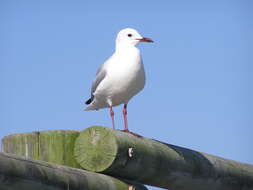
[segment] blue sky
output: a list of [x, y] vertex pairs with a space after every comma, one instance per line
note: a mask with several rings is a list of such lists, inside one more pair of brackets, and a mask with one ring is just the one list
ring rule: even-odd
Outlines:
[[[237, 1], [233, 0], [209, 1], [106, 1], [33, 1], [1, 0], [0, 5], [0, 21], [1, 25], [0, 36], [0, 138], [11, 133], [26, 132], [38, 130], [65, 129], [74, 129], [81, 130], [93, 125], [101, 125], [111, 127], [111, 121], [107, 109], [98, 111], [84, 112], [84, 101], [89, 97], [91, 83], [99, 65], [113, 53], [116, 35], [119, 30], [128, 27], [136, 28], [143, 36], [151, 37], [156, 43], [140, 45], [147, 76], [147, 82], [144, 90], [130, 101], [128, 108], [129, 128], [133, 131], [147, 137], [196, 150], [243, 162], [253, 164], [252, 140], [253, 132], [253, 23], [253, 2], [248, 0]], [[115, 108], [116, 128], [123, 128], [122, 106]], [[159, 188], [149, 188], [154, 190]]]

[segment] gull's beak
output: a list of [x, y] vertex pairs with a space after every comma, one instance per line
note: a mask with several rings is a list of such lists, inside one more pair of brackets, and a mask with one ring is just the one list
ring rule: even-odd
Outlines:
[[139, 40], [141, 42], [155, 42], [149, 38], [145, 37], [141, 38], [136, 40]]

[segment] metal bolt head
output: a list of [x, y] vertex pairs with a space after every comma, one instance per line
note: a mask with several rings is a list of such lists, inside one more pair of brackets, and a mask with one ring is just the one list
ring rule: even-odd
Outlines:
[[129, 148], [128, 149], [128, 155], [130, 158], [133, 157], [133, 148], [131, 147]]

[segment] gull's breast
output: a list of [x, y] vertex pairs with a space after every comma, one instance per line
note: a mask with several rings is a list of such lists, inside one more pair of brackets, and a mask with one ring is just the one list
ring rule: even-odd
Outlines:
[[129, 58], [125, 59], [125, 61], [121, 60], [122, 61], [117, 63], [117, 62], [108, 69], [108, 85], [108, 93], [109, 91], [108, 97], [112, 103], [114, 105], [118, 105], [123, 103], [127, 103], [131, 98], [144, 88], [145, 82], [145, 74], [144, 67], [142, 63], [141, 57], [137, 57], [136, 59], [129, 60]]

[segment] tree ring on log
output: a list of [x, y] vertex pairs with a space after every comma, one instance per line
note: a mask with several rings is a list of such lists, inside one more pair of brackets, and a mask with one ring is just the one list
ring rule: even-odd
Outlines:
[[82, 131], [76, 140], [74, 150], [74, 155], [77, 161], [84, 169], [99, 172], [103, 171], [111, 165], [115, 158], [117, 154], [118, 149], [115, 136], [109, 131], [105, 128], [104, 127], [101, 131], [101, 127], [95, 126]]

